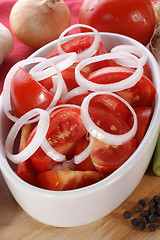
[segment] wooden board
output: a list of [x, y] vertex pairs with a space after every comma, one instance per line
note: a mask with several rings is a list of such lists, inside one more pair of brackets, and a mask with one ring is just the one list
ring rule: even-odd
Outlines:
[[155, 195], [160, 194], [160, 178], [154, 175], [152, 171], [152, 163], [151, 163], [144, 176], [139, 184], [132, 194], [129, 196], [127, 200], [123, 203], [115, 210], [107, 216], [93, 223], [86, 225], [78, 227], [70, 228], [60, 228], [48, 226], [37, 221], [33, 219], [27, 214], [24, 211], [16, 202], [9, 191], [5, 183], [1, 174], [0, 175], [0, 240], [58, 240], [133, 240], [137, 239], [140, 240], [160, 240], [160, 218], [158, 224], [159, 226], [155, 232], [150, 232], [146, 229], [142, 231], [137, 230], [136, 228], [132, 227], [130, 220], [123, 219], [123, 212], [126, 210], [130, 210], [132, 211], [138, 200], [144, 198], [147, 202]]

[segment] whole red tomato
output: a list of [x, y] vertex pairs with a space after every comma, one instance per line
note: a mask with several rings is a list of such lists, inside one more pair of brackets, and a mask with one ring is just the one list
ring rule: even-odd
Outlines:
[[[101, 32], [110, 32], [122, 34], [133, 38], [145, 45], [148, 43], [153, 33], [155, 24], [155, 16], [152, 4], [150, 0], [84, 0], [81, 6], [79, 13], [79, 23], [89, 25], [95, 28]], [[89, 30], [84, 28], [80, 31], [84, 32]]]

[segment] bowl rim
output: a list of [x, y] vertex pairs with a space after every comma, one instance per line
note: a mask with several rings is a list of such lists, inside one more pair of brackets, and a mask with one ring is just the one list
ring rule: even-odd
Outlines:
[[[144, 145], [147, 145], [148, 135], [155, 135], [158, 128], [159, 131], [160, 125], [160, 120], [158, 123], [158, 119], [160, 119], [160, 85], [157, 84], [156, 89], [157, 93], [156, 94], [156, 104], [154, 112], [151, 121], [144, 138], [141, 143], [136, 150], [125, 163], [124, 163], [116, 170], [111, 174], [100, 181], [91, 185], [81, 188], [72, 190], [58, 191], [48, 190], [33, 186], [33, 185], [29, 184], [18, 177], [10, 166], [2, 148], [2, 143], [0, 139], [0, 168], [2, 175], [6, 175], [10, 180], [14, 182], [27, 191], [33, 191], [34, 194], [42, 194], [47, 196], [51, 196], [58, 197], [62, 195], [65, 197], [70, 197], [71, 195], [76, 196], [84, 194], [85, 195], [95, 191], [99, 191], [105, 187], [105, 186], [110, 184], [114, 181], [116, 181], [121, 177], [125, 169], [125, 172], [129, 171], [129, 168], [133, 167], [136, 163], [136, 157], [142, 149]], [[117, 37], [123, 40], [123, 39], [130, 40], [131, 44], [140, 46], [146, 52], [148, 57], [154, 66], [155, 75], [160, 78], [160, 73], [158, 64], [154, 57], [148, 49], [140, 43], [133, 39], [129, 37], [120, 34], [112, 33], [101, 33], [100, 31], [100, 35], [103, 36]], [[39, 56], [45, 51], [57, 43], [58, 39], [53, 41], [42, 47], [29, 56], [29, 57]], [[80, 35], [94, 35], [90, 33], [79, 33], [71, 35], [64, 37], [64, 41]], [[4, 109], [3, 108], [2, 103], [3, 91], [0, 97], [0, 110]], [[154, 127], [157, 126], [157, 128]]]

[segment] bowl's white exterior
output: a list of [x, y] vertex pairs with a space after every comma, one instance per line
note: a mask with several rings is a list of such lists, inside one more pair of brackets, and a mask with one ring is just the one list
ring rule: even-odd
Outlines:
[[[123, 44], [132, 44], [140, 46], [148, 55], [148, 62], [152, 71], [153, 79], [157, 92], [155, 104], [155, 108], [151, 123], [143, 140], [139, 147], [126, 163], [121, 166], [118, 170], [105, 179], [91, 186], [77, 190], [61, 192], [50, 191], [37, 188], [26, 183], [16, 176], [9, 164], [5, 156], [4, 149], [4, 143], [10, 124], [10, 122], [4, 114], [2, 106], [2, 95], [0, 98], [0, 167], [5, 180], [11, 192], [18, 203], [30, 216], [43, 223], [54, 226], [63, 227], [68, 227], [77, 226], [93, 222], [103, 217], [108, 214], [121, 204], [131, 193], [135, 188], [143, 176], [147, 168], [153, 153], [159, 131], [160, 119], [160, 77], [158, 65], [154, 58], [146, 48], [136, 41], [124, 36], [108, 33], [101, 33], [102, 39], [104, 45], [108, 51], [116, 45]], [[55, 41], [45, 46], [31, 56], [47, 56], [56, 45], [56, 41]]]

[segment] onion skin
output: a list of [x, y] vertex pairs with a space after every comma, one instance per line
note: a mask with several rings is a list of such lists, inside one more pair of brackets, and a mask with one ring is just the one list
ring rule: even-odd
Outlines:
[[33, 48], [39, 48], [48, 43], [58, 38], [61, 33], [70, 25], [71, 21], [71, 16], [69, 8], [63, 0], [18, 0], [15, 4], [11, 10], [9, 20], [11, 29], [15, 36], [23, 43]]

